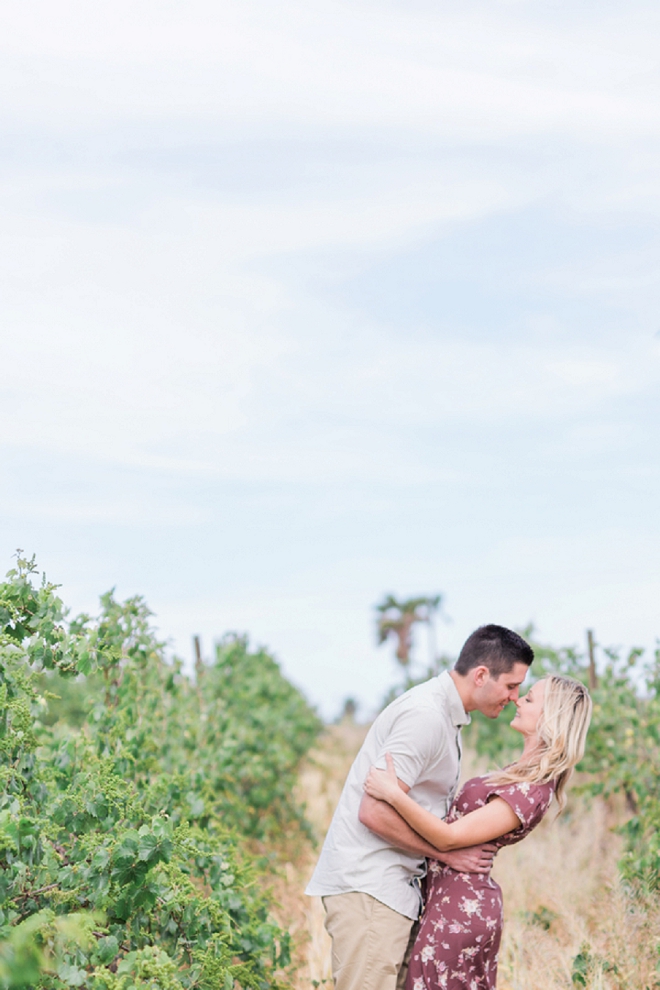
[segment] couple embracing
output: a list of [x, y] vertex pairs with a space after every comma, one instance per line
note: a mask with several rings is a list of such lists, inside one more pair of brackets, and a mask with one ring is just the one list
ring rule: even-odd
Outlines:
[[[591, 714], [591, 699], [582, 683], [554, 673], [535, 683], [522, 699], [518, 693], [533, 659], [533, 649], [517, 634], [496, 624], [478, 628], [464, 644], [455, 667], [397, 697], [375, 720], [350, 771], [307, 893], [323, 897], [326, 928], [332, 939], [333, 976], [336, 990], [493, 990], [496, 985], [498, 952], [502, 927], [502, 892], [490, 875], [493, 859], [500, 847], [520, 841], [539, 823], [554, 799], [561, 811], [567, 779], [582, 755]], [[520, 759], [503, 769], [468, 781], [457, 794], [461, 757], [461, 728], [470, 721], [469, 712], [477, 710], [494, 719], [511, 700], [518, 710], [511, 724], [523, 737]]]

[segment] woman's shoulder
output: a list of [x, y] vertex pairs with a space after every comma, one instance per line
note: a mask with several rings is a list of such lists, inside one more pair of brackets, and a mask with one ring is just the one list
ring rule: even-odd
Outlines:
[[[468, 778], [457, 795], [455, 803], [459, 810], [464, 812], [486, 804], [490, 800], [495, 797], [501, 797], [511, 803], [515, 801], [517, 805], [537, 806], [550, 805], [556, 786], [556, 780], [542, 783], [532, 783], [528, 781], [497, 781], [498, 774], [492, 773], [488, 773]], [[505, 773], [506, 769], [500, 773]]]
[[499, 781], [499, 777], [506, 774], [507, 766], [503, 770], [483, 774], [468, 779], [460, 790], [464, 792], [474, 794], [482, 791], [490, 797], [497, 793], [506, 791], [512, 794], [519, 792], [523, 796], [529, 798], [543, 798], [547, 796], [551, 798], [556, 788], [557, 781], [553, 780], [541, 783], [534, 783], [527, 781]]
[[501, 795], [507, 794], [519, 796], [531, 803], [535, 803], [546, 799], [550, 801], [556, 788], [556, 780], [551, 780], [544, 782], [518, 781], [507, 782], [502, 784], [494, 783], [491, 789]]
[[490, 793], [492, 797], [498, 797], [506, 801], [515, 812], [523, 827], [530, 827], [537, 823], [545, 814], [550, 806], [557, 783], [553, 780], [548, 782], [538, 783], [526, 781], [518, 781], [492, 786]]
[[489, 789], [488, 780], [488, 774], [470, 778], [463, 784], [458, 793], [455, 800], [455, 805], [458, 810], [463, 813], [477, 808], [483, 805], [487, 802]]
[[462, 786], [461, 790], [472, 790], [487, 789], [489, 774], [484, 774], [469, 778]]

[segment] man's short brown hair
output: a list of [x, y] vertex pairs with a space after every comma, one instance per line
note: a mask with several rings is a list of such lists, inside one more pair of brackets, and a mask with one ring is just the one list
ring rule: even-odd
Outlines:
[[500, 625], [491, 624], [480, 627], [468, 637], [460, 653], [454, 668], [458, 674], [464, 675], [477, 666], [486, 666], [492, 677], [496, 678], [500, 675], [511, 671], [516, 662], [530, 666], [534, 658], [533, 648], [518, 634]]

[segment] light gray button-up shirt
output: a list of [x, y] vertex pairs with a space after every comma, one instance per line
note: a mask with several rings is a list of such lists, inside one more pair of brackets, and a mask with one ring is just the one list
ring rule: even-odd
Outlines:
[[411, 689], [388, 706], [375, 720], [350, 771], [327, 835], [315, 871], [305, 893], [323, 896], [354, 891], [367, 893], [401, 914], [414, 919], [418, 917], [421, 901], [417, 880], [424, 872], [424, 859], [393, 847], [361, 823], [357, 815], [363, 795], [363, 784], [371, 764], [385, 768], [385, 753], [392, 754], [398, 777], [410, 787], [410, 796], [426, 809], [443, 818], [447, 814], [457, 788], [461, 760], [460, 728], [470, 721], [454, 683], [447, 671]]

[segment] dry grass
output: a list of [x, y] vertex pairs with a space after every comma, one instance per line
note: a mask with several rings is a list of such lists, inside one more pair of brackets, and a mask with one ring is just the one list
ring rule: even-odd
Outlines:
[[318, 843], [315, 849], [311, 843], [304, 844], [286, 864], [274, 887], [279, 907], [276, 915], [279, 922], [290, 931], [293, 937], [296, 974], [292, 984], [293, 990], [308, 990], [316, 984], [331, 986], [330, 941], [324, 927], [324, 911], [320, 898], [305, 897], [304, 890], [313, 870], [319, 849], [328, 828], [350, 766], [366, 735], [367, 728], [344, 721], [341, 725], [328, 727], [317, 750], [312, 753], [301, 774], [298, 788], [300, 800], [305, 804], [307, 818], [313, 828]]
[[[611, 828], [623, 819], [623, 809], [597, 800], [589, 802], [571, 793], [566, 813], [555, 821], [553, 812], [525, 841], [500, 853], [493, 874], [504, 890], [505, 926], [500, 957], [499, 990], [571, 990], [574, 986], [572, 976], [577, 955], [588, 961], [584, 987], [589, 990], [660, 990], [660, 978], [656, 972], [660, 942], [660, 906], [635, 903], [618, 881], [616, 864], [620, 854], [620, 840]], [[317, 856], [309, 844], [288, 861], [275, 887], [280, 906], [278, 919], [291, 930], [296, 947], [297, 974], [292, 985], [295, 990], [309, 990], [316, 983], [331, 987], [329, 940], [323, 927], [323, 909], [319, 898], [306, 898], [303, 892]], [[346, 724], [329, 728], [320, 747], [301, 774], [300, 791], [307, 805], [307, 813], [321, 842], [327, 828], [346, 775], [367, 730]], [[474, 762], [467, 758], [464, 777], [479, 771]]]
[[617, 878], [617, 862], [621, 853], [620, 838], [611, 830], [622, 818], [622, 810], [598, 800], [588, 802], [575, 795], [569, 797], [569, 811], [555, 821], [553, 813], [523, 842], [500, 853], [493, 874], [504, 890], [505, 924], [500, 961], [499, 987], [503, 990], [556, 990], [572, 987], [576, 956], [583, 955], [585, 986], [594, 990], [639, 990], [660, 985], [655, 983], [660, 912], [656, 905], [636, 903]]

